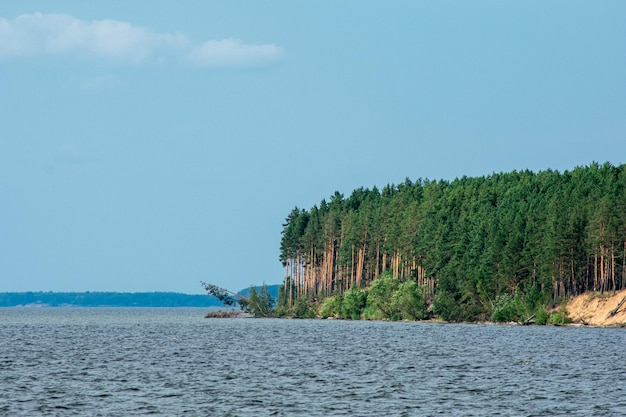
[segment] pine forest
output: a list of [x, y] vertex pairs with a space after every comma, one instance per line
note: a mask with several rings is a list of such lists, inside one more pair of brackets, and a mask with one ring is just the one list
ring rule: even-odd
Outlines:
[[276, 308], [284, 315], [304, 316], [326, 310], [354, 318], [362, 317], [368, 304], [382, 315], [419, 318], [434, 314], [448, 321], [473, 321], [500, 318], [522, 320], [537, 316], [545, 308], [571, 296], [591, 291], [606, 292], [626, 287], [626, 165], [593, 164], [560, 173], [554, 170], [499, 173], [481, 177], [462, 177], [451, 181], [407, 180], [397, 185], [355, 189], [348, 198], [338, 192], [307, 210], [296, 207], [289, 213], [283, 226], [280, 253], [286, 276]]

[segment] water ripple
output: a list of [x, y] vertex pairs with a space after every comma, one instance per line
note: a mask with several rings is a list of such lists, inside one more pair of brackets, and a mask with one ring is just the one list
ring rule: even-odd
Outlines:
[[621, 380], [626, 371], [623, 350], [626, 334], [622, 329], [608, 329], [334, 321], [229, 319], [205, 320], [201, 309], [0, 309], [0, 414], [14, 416], [137, 416], [141, 415], [262, 416], [519, 416], [546, 415], [603, 416], [626, 415], [626, 402]]

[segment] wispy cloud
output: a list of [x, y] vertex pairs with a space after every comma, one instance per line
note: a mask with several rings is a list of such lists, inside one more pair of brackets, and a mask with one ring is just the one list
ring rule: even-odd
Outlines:
[[283, 55], [283, 49], [274, 44], [253, 45], [230, 39], [195, 42], [183, 34], [159, 33], [121, 21], [111, 20], [85, 21], [66, 14], [23, 14], [13, 19], [0, 18], [0, 59], [34, 56], [79, 54], [137, 66], [147, 62], [172, 58], [186, 64], [207, 68], [232, 68], [264, 66], [277, 60]]
[[283, 52], [282, 48], [274, 44], [256, 45], [243, 44], [241, 41], [234, 39], [226, 39], [219, 41], [209, 41], [191, 50], [187, 57], [187, 61], [195, 65], [211, 68], [228, 67], [238, 67], [261, 66], [272, 62], [278, 59], [282, 56]]

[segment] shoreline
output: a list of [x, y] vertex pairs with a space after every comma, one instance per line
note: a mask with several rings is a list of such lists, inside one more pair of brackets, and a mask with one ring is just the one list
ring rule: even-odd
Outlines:
[[[620, 291], [605, 293], [586, 293], [568, 299], [565, 303], [565, 310], [570, 323], [544, 324], [549, 326], [562, 327], [586, 327], [609, 328], [626, 328], [626, 289]], [[204, 318], [255, 318], [252, 314], [236, 310], [224, 310], [220, 309], [207, 312]], [[462, 321], [463, 324], [483, 324], [513, 326], [539, 325], [533, 322], [500, 322], [488, 321], [468, 322]], [[397, 320], [401, 322], [417, 322], [447, 324], [453, 324], [457, 322], [449, 322], [436, 317], [425, 320]], [[310, 318], [316, 320], [351, 320], [334, 317], [322, 317], [318, 316]], [[373, 321], [395, 321], [388, 319], [358, 319]], [[297, 319], [294, 317], [276, 317], [287, 319]]]

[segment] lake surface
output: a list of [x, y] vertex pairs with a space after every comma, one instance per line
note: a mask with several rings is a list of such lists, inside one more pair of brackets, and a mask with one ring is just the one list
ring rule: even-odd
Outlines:
[[0, 308], [0, 416], [144, 416], [609, 416], [626, 415], [626, 330], [620, 329], [315, 320], [239, 319], [205, 319], [203, 308]]

